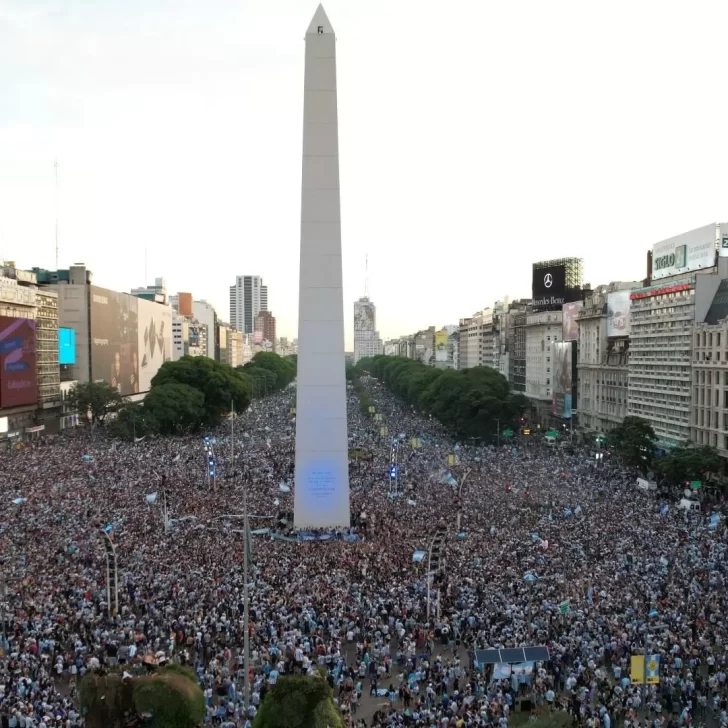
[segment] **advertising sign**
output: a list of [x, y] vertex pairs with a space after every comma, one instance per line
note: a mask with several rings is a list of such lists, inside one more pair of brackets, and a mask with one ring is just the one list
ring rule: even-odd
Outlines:
[[139, 362], [139, 392], [145, 392], [151, 390], [151, 380], [164, 362], [170, 360], [172, 355], [172, 309], [165, 305], [142, 299], [137, 299], [137, 328], [138, 338], [137, 347]]
[[533, 272], [532, 291], [534, 300], [545, 297], [563, 297], [566, 284], [566, 269], [564, 265], [560, 265], [546, 268], [534, 268]]
[[442, 362], [446, 362], [448, 357], [448, 343], [449, 337], [446, 330], [444, 330], [435, 332], [434, 343], [435, 341], [435, 361]]
[[696, 270], [712, 267], [716, 265], [716, 228], [715, 223], [701, 228], [657, 243], [653, 246], [652, 255], [652, 281]]
[[37, 400], [36, 342], [36, 320], [22, 318], [0, 317], [0, 407], [5, 408], [35, 404]]
[[568, 419], [572, 417], [572, 388], [573, 384], [572, 371], [572, 351], [573, 347], [571, 342], [558, 342], [553, 344], [553, 359], [554, 363], [553, 372], [552, 402], [554, 415]]
[[69, 328], [59, 327], [58, 331], [59, 361], [59, 365], [72, 365], [76, 363], [76, 334], [75, 329]]
[[620, 291], [609, 293], [607, 297], [607, 337], [628, 336], [630, 333], [630, 319], [631, 293], [628, 289]]
[[91, 375], [94, 381], [106, 381], [123, 395], [139, 393], [138, 328], [138, 298], [91, 285], [90, 296]]
[[554, 266], [533, 268], [532, 291], [532, 303], [534, 311], [553, 310], [561, 310], [564, 303], [581, 300], [582, 296], [580, 288], [566, 288], [566, 268], [563, 264]]
[[578, 325], [577, 318], [579, 313], [583, 307], [583, 301], [576, 301], [563, 304], [563, 315], [562, 319], [563, 323], [563, 341], [574, 341], [578, 340]]

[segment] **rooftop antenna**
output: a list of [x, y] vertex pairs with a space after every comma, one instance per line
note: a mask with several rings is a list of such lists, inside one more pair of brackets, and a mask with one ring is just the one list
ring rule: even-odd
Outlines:
[[368, 297], [368, 254], [369, 253], [365, 254], [365, 297]]
[[55, 268], [57, 272], [59, 268], [59, 184], [58, 169], [59, 167], [57, 159], [54, 162], [55, 192]]

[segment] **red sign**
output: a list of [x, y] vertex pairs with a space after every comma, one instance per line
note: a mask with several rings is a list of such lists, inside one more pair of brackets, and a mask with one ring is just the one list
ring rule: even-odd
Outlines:
[[20, 318], [0, 317], [0, 407], [5, 408], [34, 404], [37, 402], [36, 341], [36, 320]]
[[689, 290], [694, 286], [689, 283], [683, 283], [642, 291], [635, 292], [630, 294], [630, 300], [636, 300], [683, 291]]

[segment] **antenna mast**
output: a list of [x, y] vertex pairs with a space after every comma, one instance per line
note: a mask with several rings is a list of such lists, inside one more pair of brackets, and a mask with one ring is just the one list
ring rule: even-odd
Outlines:
[[368, 297], [368, 252], [365, 256], [365, 297]]
[[59, 189], [58, 166], [59, 168], [57, 158], [54, 163], [55, 191], [55, 248], [55, 266], [57, 272], [59, 268]]

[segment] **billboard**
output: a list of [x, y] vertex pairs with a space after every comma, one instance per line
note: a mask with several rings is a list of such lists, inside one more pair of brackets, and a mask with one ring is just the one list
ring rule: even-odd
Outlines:
[[558, 342], [553, 344], [553, 365], [552, 410], [554, 415], [568, 419], [572, 416], [573, 361], [572, 352], [574, 347], [573, 342]]
[[564, 303], [581, 300], [582, 296], [580, 287], [566, 288], [566, 264], [559, 264], [550, 266], [540, 267], [534, 266], [532, 282], [532, 304], [535, 311], [546, 310], [561, 310]]
[[36, 343], [36, 320], [0, 316], [0, 407], [5, 408], [35, 404], [37, 400]]
[[166, 305], [142, 299], [137, 299], [137, 326], [138, 340], [137, 344], [138, 358], [138, 374], [139, 386], [138, 391], [145, 392], [151, 390], [151, 380], [164, 362], [172, 359], [172, 309]]
[[106, 381], [123, 395], [129, 395], [139, 392], [138, 330], [138, 305], [139, 299], [131, 295], [91, 286], [90, 295], [91, 376], [94, 381]]
[[630, 335], [630, 322], [631, 292], [627, 290], [613, 292], [608, 294], [607, 301], [607, 337], [627, 336]]
[[434, 342], [435, 346], [435, 361], [440, 362], [446, 362], [448, 359], [448, 344], [449, 336], [447, 330], [444, 330], [435, 332]]
[[563, 315], [562, 319], [563, 323], [563, 341], [574, 341], [578, 340], [578, 325], [577, 318], [579, 313], [583, 307], [583, 301], [576, 301], [563, 304]]
[[75, 329], [69, 328], [59, 327], [58, 332], [58, 345], [59, 349], [58, 353], [60, 365], [72, 365], [76, 364], [76, 333]]
[[688, 272], [706, 268], [710, 268], [716, 265], [716, 225], [712, 224], [657, 243], [652, 248], [652, 272], [651, 277], [653, 281]]

